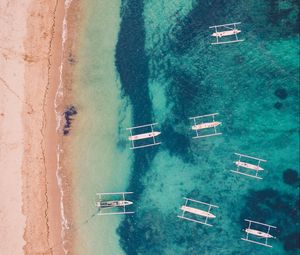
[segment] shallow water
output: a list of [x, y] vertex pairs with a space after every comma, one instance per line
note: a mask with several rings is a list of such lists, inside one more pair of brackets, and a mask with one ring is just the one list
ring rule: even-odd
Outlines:
[[123, 217], [98, 216], [95, 204], [97, 200], [96, 192], [116, 192], [125, 190], [128, 183], [128, 178], [130, 170], [130, 152], [119, 140], [122, 135], [120, 131], [130, 125], [130, 109], [126, 99], [121, 99], [120, 86], [114, 64], [114, 56], [120, 20], [119, 16], [120, 2], [116, 0], [100, 1], [89, 0], [82, 5], [84, 22], [78, 32], [81, 38], [78, 46], [79, 50], [77, 58], [78, 62], [73, 89], [75, 104], [78, 113], [72, 124], [72, 129], [69, 136], [74, 140], [71, 153], [74, 163], [73, 174], [74, 178], [73, 183], [75, 189], [74, 193], [75, 225], [72, 226], [76, 243], [75, 254], [123, 254], [122, 250], [118, 244], [119, 240], [116, 230]]

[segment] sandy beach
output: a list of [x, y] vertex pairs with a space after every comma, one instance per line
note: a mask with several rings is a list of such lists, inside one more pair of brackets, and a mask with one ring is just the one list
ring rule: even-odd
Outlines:
[[6, 0], [0, 2], [0, 23], [1, 27], [0, 46], [0, 128], [0, 167], [1, 171], [0, 188], [2, 205], [0, 211], [0, 246], [1, 254], [64, 254], [61, 235], [61, 217], [60, 194], [56, 176], [57, 160], [56, 151], [60, 136], [56, 131], [56, 123], [54, 101], [60, 77], [60, 65], [62, 57], [62, 34], [64, 11], [64, 1], [27, 1]]

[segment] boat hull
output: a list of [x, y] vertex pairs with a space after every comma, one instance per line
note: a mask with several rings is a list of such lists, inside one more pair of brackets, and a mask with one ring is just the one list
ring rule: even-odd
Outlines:
[[216, 127], [220, 125], [222, 123], [220, 122], [208, 122], [210, 123], [205, 123], [194, 125], [192, 126], [192, 130], [199, 130], [203, 129]]
[[237, 162], [234, 162], [237, 166], [242, 167], [253, 170], [258, 171], [260, 171], [265, 170], [259, 166], [244, 162], [239, 161], [235, 161]]
[[216, 32], [211, 35], [215, 37], [220, 37], [229, 36], [237, 34], [241, 32], [241, 30], [235, 29], [231, 30], [219, 32]]
[[192, 213], [197, 215], [209, 218], [216, 218], [216, 216], [211, 213], [209, 213], [209, 212], [194, 208], [187, 206], [182, 206], [181, 209], [182, 210], [186, 212]]
[[254, 235], [259, 237], [266, 238], [273, 238], [273, 236], [267, 233], [252, 229], [247, 228], [246, 230], [245, 228], [245, 231], [246, 233]]
[[113, 200], [111, 201], [101, 201], [97, 203], [97, 207], [104, 209], [107, 208], [120, 207], [127, 206], [133, 204], [133, 202], [124, 200]]
[[161, 134], [161, 132], [159, 132], [155, 131], [157, 132], [152, 132], [135, 135], [131, 136], [130, 135], [128, 139], [131, 141], [141, 140], [144, 139], [151, 138], [157, 136]]

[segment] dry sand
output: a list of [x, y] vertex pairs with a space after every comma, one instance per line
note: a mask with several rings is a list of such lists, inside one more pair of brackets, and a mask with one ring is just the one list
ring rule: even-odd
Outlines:
[[61, 237], [60, 193], [58, 187], [56, 177], [56, 148], [59, 136], [56, 132], [56, 127], [54, 107], [54, 100], [59, 82], [59, 70], [61, 59], [61, 44], [62, 24], [64, 12], [64, 1], [32, 0], [2, 0], [0, 4], [0, 24], [1, 28], [0, 43], [0, 169], [1, 173], [0, 184], [1, 203], [0, 216], [0, 253], [5, 255], [28, 254], [64, 254]]
[[1, 0], [0, 5], [0, 24], [1, 28], [0, 43], [0, 145], [0, 170], [1, 174], [0, 181], [1, 206], [0, 211], [0, 249], [3, 254], [22, 254], [22, 248], [24, 244], [23, 235], [25, 223], [25, 217], [22, 213], [22, 199], [21, 195], [22, 183], [22, 177], [21, 172], [23, 153], [23, 138], [22, 111], [24, 100], [24, 76], [25, 68], [23, 62], [23, 54], [24, 52], [22, 42], [24, 38], [26, 29], [26, 19], [21, 8], [16, 8], [16, 3], [7, 3]]

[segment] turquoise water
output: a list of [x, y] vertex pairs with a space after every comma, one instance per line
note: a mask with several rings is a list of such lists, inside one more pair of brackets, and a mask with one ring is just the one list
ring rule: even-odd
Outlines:
[[[167, 255], [180, 254], [237, 255], [244, 254], [267, 255], [296, 254], [299, 249], [297, 238], [299, 234], [299, 176], [292, 176], [299, 174], [299, 137], [298, 133], [299, 113], [299, 32], [296, 24], [299, 13], [297, 1], [195, 1], [156, 0], [104, 1], [100, 2], [89, 0], [86, 5], [87, 15], [84, 36], [81, 46], [79, 73], [75, 89], [79, 114], [73, 133], [77, 145], [75, 175], [76, 190], [77, 224], [80, 228], [76, 235], [78, 243], [78, 254], [124, 254]], [[95, 193], [120, 191], [134, 191], [133, 197], [135, 214], [131, 216], [95, 217]], [[212, 222], [213, 228], [177, 219], [184, 197], [189, 197], [220, 206], [213, 210], [217, 217]], [[133, 151], [129, 150], [126, 127], [145, 124], [159, 121], [162, 145]], [[270, 241], [272, 249], [241, 241], [246, 218], [266, 223], [279, 227], [273, 233], [278, 239]], [[204, 139], [192, 139], [191, 123], [188, 117], [219, 112], [217, 119], [223, 123], [220, 129], [223, 135]], [[234, 151], [266, 159], [262, 181], [229, 172], [234, 166]], [[241, 37], [246, 40], [242, 43], [212, 46], [208, 26], [241, 21]]]
[[[125, 96], [131, 100], [133, 111], [133, 121], [135, 125], [155, 120], [161, 124], [163, 144], [158, 148], [146, 149], [135, 153], [129, 189], [136, 192], [136, 215], [125, 219], [119, 229], [121, 244], [126, 254], [296, 254], [296, 239], [298, 233], [299, 202], [298, 198], [299, 184], [287, 185], [282, 178], [287, 168], [299, 172], [298, 101], [299, 64], [297, 55], [299, 50], [296, 20], [298, 10], [295, 2], [271, 1], [206, 1], [152, 1], [124, 1], [122, 21], [117, 48], [117, 64]], [[212, 229], [189, 222], [184, 222], [176, 217], [185, 196], [220, 206], [215, 211], [217, 216]], [[270, 249], [241, 241], [245, 226], [244, 217], [278, 226], [274, 233], [279, 239], [271, 241], [274, 248]], [[222, 136], [193, 141], [188, 117], [205, 114], [219, 112], [218, 120], [222, 121]], [[233, 174], [229, 171], [233, 168], [234, 151], [266, 159], [264, 166], [266, 170], [261, 181]], [[241, 21], [242, 37], [246, 41], [238, 44], [210, 46], [209, 25]]]

